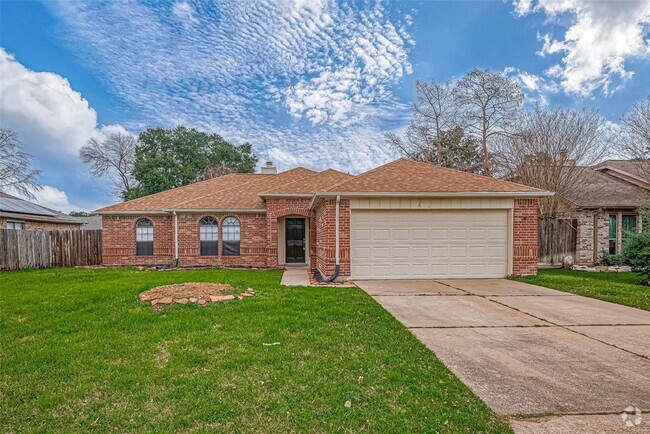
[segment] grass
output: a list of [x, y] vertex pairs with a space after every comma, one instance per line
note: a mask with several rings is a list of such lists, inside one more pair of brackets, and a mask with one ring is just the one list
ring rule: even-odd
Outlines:
[[[288, 288], [279, 286], [280, 271], [203, 270], [154, 272], [119, 269], [53, 269], [0, 273], [0, 431], [9, 432], [275, 432], [510, 432], [510, 428], [438, 361], [436, 357], [365, 293], [356, 288]], [[254, 298], [197, 306], [165, 306], [159, 313], [137, 300], [140, 292], [155, 286], [190, 281], [211, 281], [231, 284], [239, 291], [251, 286], [258, 293]], [[280, 342], [275, 347], [262, 344]]]
[[593, 298], [646, 310], [650, 310], [650, 287], [638, 284], [641, 279], [638, 273], [598, 273], [564, 270], [539, 270], [536, 276], [517, 277], [516, 279], [525, 282]]

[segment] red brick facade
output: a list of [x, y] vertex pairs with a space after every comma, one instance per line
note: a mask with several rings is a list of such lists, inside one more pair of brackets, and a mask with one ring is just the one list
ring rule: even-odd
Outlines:
[[[183, 266], [233, 266], [278, 267], [278, 219], [289, 216], [303, 216], [309, 221], [309, 255], [311, 267], [319, 270], [324, 277], [331, 276], [335, 270], [335, 219], [336, 199], [330, 198], [320, 203], [315, 211], [309, 211], [310, 199], [297, 198], [293, 199], [266, 199], [266, 213], [235, 214], [213, 213], [184, 213], [178, 215], [179, 262]], [[117, 216], [105, 215], [103, 221], [103, 256], [105, 265], [114, 266], [143, 265], [171, 265], [174, 259], [174, 215], [140, 215]], [[513, 214], [513, 273], [520, 275], [535, 274], [537, 269], [537, 229], [538, 199], [516, 199]], [[339, 279], [350, 277], [351, 269], [350, 246], [350, 200], [341, 198], [339, 205], [339, 240], [340, 264]], [[199, 223], [204, 216], [212, 216], [217, 220], [219, 231], [219, 247], [217, 256], [200, 256]], [[233, 216], [240, 220], [240, 256], [222, 256], [221, 230], [224, 217]], [[135, 222], [142, 217], [150, 219], [154, 228], [154, 256], [135, 256]]]
[[[327, 199], [320, 204], [315, 214], [315, 218], [316, 236], [318, 240], [318, 245], [316, 249], [316, 267], [321, 273], [325, 277], [331, 276], [335, 270], [336, 260], [336, 231], [335, 227], [336, 211], [336, 199]], [[340, 267], [339, 272], [339, 278], [349, 277], [351, 272], [350, 259], [350, 201], [347, 199], [341, 199], [339, 205], [339, 263]]]
[[[178, 214], [178, 244], [179, 263], [183, 266], [266, 266], [266, 220], [264, 214], [202, 213], [204, 214]], [[149, 265], [171, 265], [174, 259], [174, 215], [144, 215], [140, 216], [103, 216], [103, 264], [110, 266]], [[217, 220], [219, 235], [218, 256], [200, 256], [199, 223], [204, 216], [212, 216]], [[229, 216], [236, 217], [240, 223], [240, 256], [223, 256], [221, 236], [222, 221]], [[135, 256], [135, 223], [144, 216], [152, 222], [154, 229], [154, 256]]]
[[47, 222], [33, 221], [22, 219], [7, 219], [0, 216], [0, 229], [6, 229], [8, 221], [15, 221], [24, 222], [24, 230], [46, 231], [55, 230], [76, 230], [81, 228], [81, 223], [64, 223], [56, 222], [58, 223]]
[[538, 199], [515, 199], [514, 203], [513, 224], [513, 274], [518, 275], [531, 275], [536, 274], [537, 270], [538, 252]]

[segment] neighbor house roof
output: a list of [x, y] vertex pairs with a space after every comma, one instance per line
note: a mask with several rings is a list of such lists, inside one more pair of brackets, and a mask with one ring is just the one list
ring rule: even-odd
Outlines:
[[400, 159], [359, 175], [349, 180], [330, 187], [326, 191], [333, 192], [364, 192], [375, 193], [379, 192], [400, 193], [433, 193], [437, 192], [458, 193], [483, 192], [514, 193], [547, 193], [542, 190], [533, 187], [447, 168], [436, 165], [404, 159]]
[[637, 208], [644, 196], [648, 194], [647, 190], [617, 177], [612, 176], [596, 168], [588, 167], [577, 168], [584, 171], [579, 177], [579, 181], [575, 182], [570, 186], [568, 191], [563, 194], [563, 198], [579, 208], [593, 208], [591, 209], [604, 208], [612, 209], [619, 208]]
[[597, 170], [636, 185], [647, 189], [650, 188], [650, 180], [647, 178], [650, 171], [650, 161], [646, 160], [607, 160], [592, 167]]
[[58, 211], [50, 209], [0, 191], [0, 217], [8, 219], [13, 219], [44, 222], [67, 224], [81, 224], [72, 217]]
[[159, 212], [170, 209], [264, 209], [264, 203], [258, 193], [272, 189], [280, 185], [292, 182], [312, 175], [317, 172], [301, 167], [276, 174], [230, 174], [206, 180], [109, 206], [99, 209], [97, 213]]

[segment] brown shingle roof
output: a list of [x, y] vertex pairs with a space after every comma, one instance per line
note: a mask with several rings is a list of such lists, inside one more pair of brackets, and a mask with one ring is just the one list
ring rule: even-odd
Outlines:
[[400, 159], [359, 175], [350, 180], [328, 188], [327, 191], [346, 192], [496, 192], [522, 192], [540, 193], [544, 191], [536, 188], [483, 176], [446, 168], [436, 165], [404, 159]]
[[308, 177], [316, 172], [302, 167], [298, 167], [275, 175], [260, 175], [247, 183], [230, 188], [212, 192], [202, 197], [193, 198], [167, 208], [192, 209], [265, 209], [264, 202], [260, 195], [261, 192]]
[[354, 178], [354, 175], [342, 172], [333, 169], [330, 169], [314, 174], [308, 177], [285, 185], [279, 186], [266, 192], [262, 193], [262, 195], [284, 194], [313, 194], [325, 190], [330, 187]]
[[300, 167], [274, 175], [250, 174], [231, 174], [191, 184], [102, 208], [96, 212], [120, 212], [161, 211], [165, 209], [210, 209], [227, 208], [250, 209], [263, 209], [263, 200], [258, 196], [260, 192], [270, 189], [282, 184], [292, 182], [311, 175], [316, 172]]
[[645, 190], [630, 183], [602, 172], [593, 168], [587, 167], [583, 167], [584, 173], [580, 175], [580, 182], [574, 183], [569, 190], [562, 197], [580, 208], [635, 208], [639, 206], [643, 197], [649, 193]]

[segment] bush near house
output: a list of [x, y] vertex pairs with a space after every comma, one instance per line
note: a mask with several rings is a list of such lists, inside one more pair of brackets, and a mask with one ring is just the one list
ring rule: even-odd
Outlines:
[[623, 248], [622, 257], [624, 263], [631, 266], [633, 270], [645, 276], [646, 282], [650, 279], [650, 232], [644, 232], [640, 233], [629, 233]]

